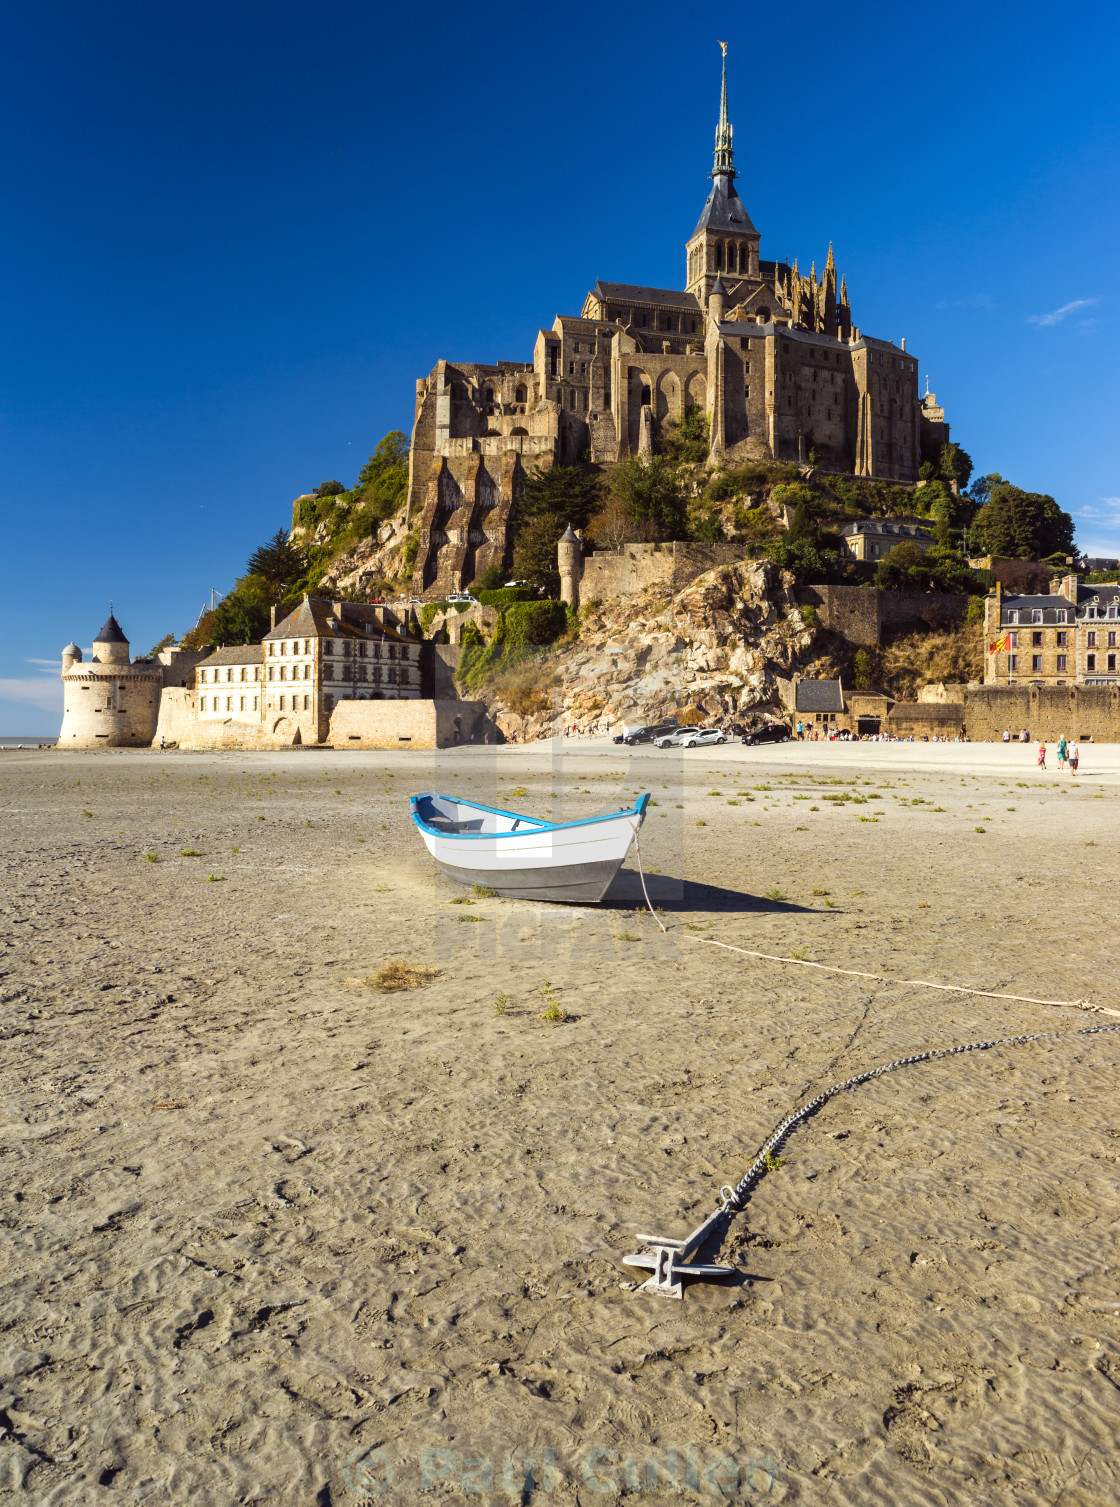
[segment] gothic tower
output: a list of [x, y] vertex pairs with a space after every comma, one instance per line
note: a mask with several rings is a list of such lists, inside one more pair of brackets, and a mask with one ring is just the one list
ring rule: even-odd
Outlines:
[[722, 277], [727, 291], [727, 306], [731, 307], [756, 288], [759, 281], [759, 236], [734, 186], [733, 132], [728, 113], [726, 59], [726, 44], [720, 43], [723, 53], [722, 85], [719, 121], [716, 129], [714, 159], [711, 174], [713, 185], [697, 225], [687, 245], [687, 291], [693, 294], [705, 310], [712, 287], [718, 277]]

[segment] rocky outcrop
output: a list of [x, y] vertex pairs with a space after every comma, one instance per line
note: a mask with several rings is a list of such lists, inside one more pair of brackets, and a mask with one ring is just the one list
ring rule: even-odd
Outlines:
[[[792, 577], [767, 561], [742, 563], [711, 570], [674, 595], [654, 589], [599, 604], [585, 616], [577, 643], [542, 655], [538, 661], [542, 680], [548, 680], [553, 711], [518, 717], [504, 696], [501, 675], [488, 690], [495, 717], [505, 733], [531, 739], [556, 724], [586, 729], [595, 723], [644, 723], [691, 705], [711, 717], [749, 713], [753, 708], [779, 704], [779, 683], [804, 661], [814, 641], [794, 599]], [[521, 665], [514, 671], [521, 696], [530, 665]]]
[[346, 595], [353, 593], [365, 594], [381, 582], [408, 575], [403, 556], [410, 536], [403, 511], [379, 526], [373, 534], [333, 560], [319, 582], [317, 590], [324, 594], [334, 590]]

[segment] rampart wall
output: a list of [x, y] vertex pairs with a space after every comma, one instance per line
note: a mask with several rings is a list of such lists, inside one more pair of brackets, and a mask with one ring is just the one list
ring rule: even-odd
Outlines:
[[974, 741], [997, 741], [1006, 729], [1015, 737], [1025, 728], [1033, 741], [1055, 742], [1062, 735], [1085, 742], [1120, 742], [1120, 686], [991, 686], [967, 689], [964, 719], [969, 737]]
[[651, 585], [662, 584], [674, 592], [681, 590], [698, 576], [710, 570], [739, 562], [743, 557], [742, 546], [732, 543], [709, 543], [674, 542], [663, 544], [629, 544], [616, 551], [596, 551], [583, 557], [579, 591], [581, 602], [606, 599], [636, 593]]
[[415, 700], [397, 701], [340, 701], [331, 715], [328, 743], [336, 749], [436, 749], [464, 744], [503, 741], [481, 701]]
[[946, 626], [960, 619], [967, 607], [967, 596], [932, 592], [925, 593], [886, 591], [872, 587], [816, 585], [800, 587], [797, 594], [799, 603], [813, 606], [817, 611], [821, 626], [858, 645], [874, 648], [880, 644], [884, 628], [901, 627], [923, 623], [930, 627]]

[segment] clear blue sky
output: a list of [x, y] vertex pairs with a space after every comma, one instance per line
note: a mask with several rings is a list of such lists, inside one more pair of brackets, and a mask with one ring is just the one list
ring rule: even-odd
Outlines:
[[0, 438], [3, 515], [0, 733], [56, 731], [58, 651], [72, 637], [87, 647], [112, 598], [135, 653], [191, 626], [210, 587], [227, 588], [257, 542], [290, 520], [290, 499], [331, 476], [349, 484], [383, 432], [410, 425], [415, 380], [440, 359], [528, 359], [537, 327], [578, 308], [596, 277], [681, 287], [685, 242], [705, 197], [718, 100], [718, 37], [727, 41], [739, 187], [769, 255], [822, 263], [831, 238], [861, 328], [889, 339], [905, 335], [977, 466], [1054, 496], [1075, 515], [1081, 547], [1120, 554], [1120, 469], [1116, 455], [1120, 144], [1116, 8], [1095, 2], [1063, 15], [1040, 5], [735, 7], [703, 16], [671, 6], [377, 6], [333, 0], [39, 3], [6, 7], [0, 27], [3, 360]]

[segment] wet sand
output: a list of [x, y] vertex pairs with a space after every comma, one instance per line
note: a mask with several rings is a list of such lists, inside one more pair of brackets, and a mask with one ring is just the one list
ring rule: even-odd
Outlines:
[[[0, 754], [4, 886], [0, 901], [0, 1195], [0, 1501], [48, 1503], [289, 1503], [756, 1499], [812, 1503], [1114, 1503], [1120, 1496], [1119, 1033], [1007, 1047], [904, 1069], [829, 1102], [788, 1144], [717, 1252], [733, 1278], [689, 1284], [681, 1303], [633, 1291], [638, 1232], [684, 1236], [742, 1174], [777, 1121], [827, 1083], [917, 1050], [1033, 1031], [1075, 1031], [1100, 1019], [1075, 1010], [896, 986], [748, 958], [709, 941], [882, 974], [1117, 1008], [1114, 911], [1120, 748], [1084, 745], [1081, 776], [1037, 773], [1032, 749], [977, 745], [823, 745], [662, 753], [580, 742], [424, 754]], [[599, 911], [461, 898], [435, 871], [407, 819], [407, 794], [428, 787], [566, 819], [654, 793], [641, 847], [665, 937], [642, 906], [633, 860]], [[442, 970], [427, 988], [382, 995], [364, 981], [394, 957]], [[570, 1018], [541, 1019], [552, 998]]]

